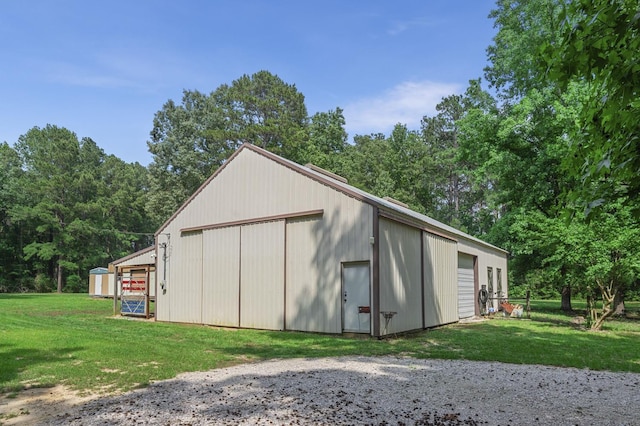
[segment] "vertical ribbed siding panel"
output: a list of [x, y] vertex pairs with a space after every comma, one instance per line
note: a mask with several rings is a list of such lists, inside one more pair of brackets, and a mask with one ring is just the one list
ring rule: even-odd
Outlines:
[[151, 270], [149, 276], [149, 294], [151, 298], [155, 298], [156, 296], [156, 274], [154, 270]]
[[474, 260], [472, 256], [461, 253], [458, 253], [458, 315], [460, 319], [472, 317], [475, 315], [475, 303], [476, 297], [474, 287]]
[[331, 324], [336, 322], [330, 320], [336, 315], [333, 301], [330, 295], [334, 292], [331, 288], [331, 284], [325, 277], [321, 278], [321, 254], [315, 236], [321, 233], [323, 224], [321, 219], [302, 219], [288, 221], [286, 225], [286, 309], [287, 329], [292, 330], [322, 332], [337, 332]]
[[187, 233], [182, 235], [179, 242], [181, 249], [179, 254], [176, 253], [172, 260], [172, 268], [170, 269], [172, 281], [167, 291], [171, 296], [171, 321], [190, 323], [201, 323], [202, 319], [201, 312], [202, 280], [202, 232]]
[[284, 329], [284, 277], [285, 221], [278, 221], [251, 225], [241, 226], [240, 295], [240, 327], [279, 330]]
[[[341, 273], [341, 263], [346, 262], [368, 261], [370, 254], [369, 238], [372, 232], [371, 207], [334, 191], [325, 195], [323, 218], [294, 219], [287, 221], [286, 286], [286, 328], [292, 330], [337, 333], [342, 332]], [[292, 186], [291, 193], [298, 194], [305, 191], [305, 186]], [[317, 196], [310, 190], [308, 197]]]
[[421, 281], [421, 270], [420, 245], [421, 231], [389, 220], [380, 219], [380, 311], [392, 311], [397, 313], [387, 324], [381, 319], [381, 334], [386, 334], [422, 328]]
[[457, 265], [458, 260], [456, 242], [428, 233], [423, 233], [424, 243], [424, 281], [425, 327], [431, 327], [458, 321], [458, 298]]
[[238, 327], [239, 323], [240, 247], [240, 226], [203, 231], [203, 281], [202, 314], [204, 324]]

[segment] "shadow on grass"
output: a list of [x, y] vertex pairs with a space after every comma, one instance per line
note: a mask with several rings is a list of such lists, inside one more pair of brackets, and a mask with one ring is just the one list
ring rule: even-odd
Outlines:
[[[27, 384], [21, 384], [16, 381], [20, 373], [37, 364], [50, 364], [64, 362], [73, 362], [74, 358], [70, 357], [69, 354], [82, 350], [84, 348], [63, 348], [45, 351], [31, 348], [17, 348], [6, 345], [0, 345], [0, 393], [11, 391], [17, 391], [25, 388]], [[29, 387], [49, 387], [56, 383], [38, 382], [28, 383]]]
[[447, 332], [443, 330], [435, 333], [430, 341], [436, 343], [425, 346], [425, 354], [418, 357], [461, 359], [504, 362], [519, 364], [534, 364], [597, 370], [640, 372], [640, 341], [637, 333], [602, 333], [580, 330], [552, 321], [523, 321], [514, 320], [507, 322], [470, 325]]
[[258, 360], [272, 359], [334, 357], [354, 355], [372, 356], [393, 355], [402, 357], [456, 359], [502, 362], [516, 364], [532, 364], [594, 369], [599, 370], [640, 372], [640, 362], [637, 355], [640, 351], [640, 340], [636, 332], [593, 333], [571, 322], [573, 317], [553, 317], [543, 316], [532, 320], [500, 319], [470, 324], [456, 324], [382, 340], [320, 335], [291, 332], [269, 332], [257, 333], [232, 346], [221, 347], [216, 350], [232, 358]]
[[255, 359], [292, 358], [309, 357], [307, 358], [330, 357], [349, 355], [370, 355], [372, 350], [377, 346], [384, 345], [377, 340], [341, 336], [335, 335], [315, 334], [289, 331], [285, 332], [275, 332], [266, 331], [256, 333], [256, 338], [247, 340], [235, 345], [217, 349], [233, 357], [247, 357]]
[[[34, 293], [0, 293], [0, 300], [6, 300], [25, 299], [23, 300], [41, 298], [44, 294]], [[45, 293], [48, 294], [54, 294], [52, 293]]]

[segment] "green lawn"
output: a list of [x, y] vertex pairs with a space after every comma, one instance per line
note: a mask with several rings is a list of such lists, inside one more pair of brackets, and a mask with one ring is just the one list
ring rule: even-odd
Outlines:
[[[640, 372], [640, 320], [619, 320], [608, 323], [604, 332], [587, 332], [572, 323], [572, 318], [558, 311], [559, 301], [533, 302], [531, 319], [495, 319], [478, 323], [452, 325], [390, 339], [353, 338], [306, 333], [221, 329], [201, 326], [173, 324], [112, 317], [112, 301], [76, 294], [0, 294], [0, 392], [14, 392], [29, 386], [51, 386], [62, 383], [73, 389], [89, 392], [123, 391], [146, 385], [151, 381], [175, 377], [178, 373], [216, 368], [263, 359], [352, 355], [393, 355], [427, 358], [486, 360], [523, 364], [540, 364], [603, 370]], [[630, 306], [638, 311], [640, 305]]]

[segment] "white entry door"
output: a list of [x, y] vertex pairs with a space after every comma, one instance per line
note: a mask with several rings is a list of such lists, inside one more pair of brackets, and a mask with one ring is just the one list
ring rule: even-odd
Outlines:
[[370, 333], [371, 328], [371, 318], [369, 268], [369, 263], [360, 263], [356, 264], [344, 264], [342, 272], [343, 286], [343, 331], [347, 332], [364, 333]]
[[102, 295], [102, 275], [95, 275], [95, 283], [94, 294], [97, 295]]

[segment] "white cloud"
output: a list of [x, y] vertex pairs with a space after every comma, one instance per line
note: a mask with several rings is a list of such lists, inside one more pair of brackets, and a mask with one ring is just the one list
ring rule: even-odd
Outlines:
[[400, 21], [396, 21], [392, 23], [391, 27], [387, 30], [387, 34], [391, 36], [396, 36], [414, 28], [427, 27], [432, 27], [438, 25], [440, 22], [423, 18], [415, 18], [415, 19]]
[[87, 66], [80, 66], [75, 64], [62, 62], [54, 62], [45, 65], [45, 72], [50, 80], [67, 85], [100, 88], [113, 88], [130, 87], [135, 86], [134, 82], [125, 76], [113, 74], [106, 69], [97, 69]]
[[85, 57], [81, 61], [71, 62], [58, 61], [45, 63], [43, 69], [48, 79], [55, 82], [71, 86], [77, 86], [106, 89], [133, 89], [145, 92], [152, 92], [171, 83], [172, 80], [185, 81], [188, 73], [184, 66], [185, 61], [180, 55], [167, 52], [160, 54], [152, 48], [133, 47], [118, 49], [114, 48], [93, 52]]
[[460, 84], [450, 83], [441, 83], [429, 81], [404, 82], [376, 96], [358, 100], [347, 105], [344, 109], [347, 131], [351, 137], [357, 134], [388, 133], [397, 123], [406, 124], [409, 129], [415, 130], [419, 128], [421, 119], [426, 115], [434, 115], [436, 105], [441, 102], [442, 98], [459, 92], [461, 88]]

